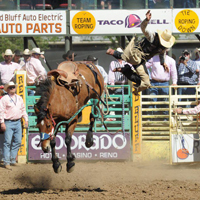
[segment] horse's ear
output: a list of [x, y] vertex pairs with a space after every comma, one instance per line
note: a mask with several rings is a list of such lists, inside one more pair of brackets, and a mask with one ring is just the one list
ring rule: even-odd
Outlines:
[[36, 105], [34, 105], [34, 109], [36, 114], [40, 112]]

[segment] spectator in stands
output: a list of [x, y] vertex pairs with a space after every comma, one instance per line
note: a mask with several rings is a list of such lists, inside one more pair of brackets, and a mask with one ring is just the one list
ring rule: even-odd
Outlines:
[[200, 104], [199, 104], [193, 108], [188, 109], [184, 109], [183, 111], [182, 107], [180, 107], [173, 109], [173, 113], [183, 114], [188, 115], [194, 115], [200, 113]]
[[2, 97], [0, 101], [0, 116], [1, 130], [5, 131], [4, 133], [3, 154], [4, 167], [9, 170], [12, 170], [10, 166], [16, 166], [16, 157], [21, 144], [22, 135], [21, 118], [23, 117], [25, 121], [25, 128], [28, 128], [28, 118], [23, 100], [20, 96], [16, 94], [16, 91], [17, 85], [13, 82], [12, 81], [5, 85], [5, 91], [8, 93]]
[[40, 60], [39, 61], [40, 56], [44, 54], [44, 52], [42, 52], [41, 53], [40, 48], [33, 48], [31, 52], [29, 52], [33, 54], [32, 55], [30, 59], [26, 64], [27, 78], [27, 85], [35, 85], [39, 84], [39, 82], [46, 79], [47, 75], [47, 73]]
[[[159, 55], [155, 55], [154, 57], [149, 60], [146, 64], [147, 69], [151, 68], [151, 85], [154, 86], [169, 86], [170, 77], [172, 80], [172, 85], [177, 85], [177, 74], [176, 63], [174, 59], [167, 55], [165, 55], [165, 61], [167, 70], [164, 70], [163, 66], [160, 63], [160, 59]], [[154, 88], [149, 88], [149, 94], [152, 95], [163, 95], [168, 96], [169, 94], [169, 88], [167, 87], [156, 88], [158, 87]], [[168, 107], [164, 105], [159, 106], [153, 105], [155, 106], [150, 106], [150, 108], [163, 107], [161, 108], [166, 107], [164, 108]], [[157, 98], [152, 98], [151, 100], [155, 102], [157, 101]], [[168, 111], [164, 111], [163, 114], [164, 115], [168, 115]], [[161, 98], [161, 101], [165, 101], [168, 99], [164, 98]]]
[[[121, 59], [118, 59], [111, 61], [109, 68], [108, 77], [108, 84], [111, 85], [123, 85], [128, 84], [128, 80], [125, 75], [120, 72], [118, 72], [118, 68], [121, 68], [119, 69], [126, 67], [126, 65], [129, 65], [130, 68], [130, 65], [128, 63]], [[120, 88], [110, 87], [110, 89], [109, 93], [112, 93], [116, 95], [122, 94], [122, 88]], [[117, 119], [113, 118], [107, 118], [107, 121], [114, 121]], [[122, 53], [124, 51], [120, 48], [117, 48], [117, 51]], [[111, 115], [115, 115], [115, 112], [111, 111], [110, 114]]]
[[23, 53], [24, 63], [25, 61], [24, 65], [25, 64], [30, 60], [31, 56], [31, 51], [29, 49], [25, 49]]
[[22, 52], [21, 54], [20, 49], [19, 51], [18, 49], [14, 51], [13, 63], [14, 62], [15, 62], [19, 64], [20, 66], [24, 66], [25, 62], [21, 59], [22, 57]]
[[183, 5], [183, 8], [194, 8], [195, 6], [195, 4], [193, 0], [184, 0], [182, 1]]
[[[166, 29], [165, 31], [161, 31], [159, 30], [155, 32], [148, 31], [146, 27], [151, 19], [151, 15], [150, 10], [146, 13], [146, 19], [141, 23], [141, 27], [143, 34], [144, 32], [145, 37], [137, 43], [137, 46], [135, 43], [135, 38], [133, 37], [131, 41], [126, 48], [123, 53], [121, 53], [110, 48], [108, 49], [106, 53], [110, 55], [112, 55], [116, 58], [121, 58], [128, 62], [132, 64], [135, 69], [141, 80], [137, 82], [138, 85], [134, 87], [135, 89], [134, 93], [137, 95], [138, 93], [139, 92], [144, 90], [150, 87], [150, 82], [149, 78], [148, 73], [144, 64], [145, 64], [146, 60], [148, 60], [153, 57], [153, 56], [158, 54], [162, 57], [161, 61], [161, 65], [163, 66], [166, 71], [167, 67], [164, 61], [164, 54], [166, 50], [167, 49], [173, 46], [175, 39], [172, 35], [171, 31]], [[134, 76], [133, 72], [133, 70], [131, 74], [131, 70], [127, 68], [121, 72], [125, 75], [127, 69], [130, 73], [128, 74], [127, 78], [132, 81]]]
[[75, 51], [69, 50], [68, 49], [67, 53], [63, 54], [63, 56], [62, 56], [64, 60], [69, 61], [74, 61], [74, 58], [78, 55], [75, 53], [73, 52]]
[[[194, 50], [195, 56], [194, 62], [195, 61], [197, 65], [197, 69], [200, 70], [200, 48], [197, 48]], [[199, 78], [198, 85], [200, 85], [200, 72], [199, 74]]]
[[9, 82], [14, 80], [14, 74], [16, 70], [20, 70], [21, 68], [21, 67], [18, 63], [12, 62], [12, 60], [14, 56], [14, 55], [10, 49], [6, 49], [5, 53], [2, 53], [2, 55], [4, 59], [4, 61], [0, 63], [0, 70], [1, 80], [1, 84], [4, 85]]
[[200, 48], [196, 48], [194, 51], [195, 55], [195, 61], [200, 61]]
[[105, 4], [107, 1], [107, 7], [108, 9], [112, 9], [112, 0], [101, 0], [101, 9], [105, 9]]
[[[199, 74], [199, 70], [195, 61], [190, 60], [191, 54], [188, 50], [184, 50], [183, 53], [184, 58], [180, 57], [179, 59], [178, 66], [177, 65], [178, 77], [178, 85], [185, 85], [186, 87], [182, 88], [178, 88], [178, 95], [194, 95], [196, 91], [196, 89], [194, 88], [188, 88], [187, 89], [187, 85], [197, 85], [198, 81]], [[185, 99], [180, 99], [180, 101], [183, 101]], [[193, 99], [189, 100], [192, 101], [192, 100]], [[187, 100], [186, 98], [185, 100]]]
[[148, 0], [148, 6], [149, 8], [154, 9], [157, 4], [160, 4], [160, 7], [165, 8], [170, 8], [170, 0]]
[[91, 55], [90, 55], [84, 60], [89, 61], [91, 61], [95, 66], [96, 64], [96, 68], [97, 67], [99, 71], [102, 75], [104, 79], [104, 85], [107, 85], [108, 79], [108, 75], [102, 66], [98, 65], [98, 58], [95, 57]]

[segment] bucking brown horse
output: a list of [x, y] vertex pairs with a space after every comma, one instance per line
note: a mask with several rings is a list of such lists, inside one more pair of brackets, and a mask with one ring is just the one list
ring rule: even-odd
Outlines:
[[[87, 103], [89, 99], [99, 99], [104, 89], [104, 81], [102, 76], [95, 65], [84, 62], [77, 62], [65, 61], [60, 64], [56, 70], [53, 70], [48, 73], [48, 78], [40, 84], [38, 88], [41, 95], [40, 100], [36, 103], [34, 107], [37, 118], [37, 126], [40, 132], [41, 145], [42, 149], [46, 154], [51, 148], [52, 152], [52, 156], [53, 168], [56, 173], [59, 173], [62, 169], [61, 163], [55, 153], [55, 148], [56, 142], [55, 138], [57, 133], [57, 130], [55, 134], [55, 128], [58, 123], [69, 120]], [[78, 115], [72, 119], [66, 126], [65, 135], [66, 133], [65, 142], [67, 149], [67, 172], [71, 172], [75, 165], [74, 161], [75, 157], [71, 151], [71, 146], [72, 134], [73, 134], [78, 121]], [[92, 130], [94, 123], [95, 119], [93, 114], [91, 112], [90, 117], [90, 123], [86, 138], [86, 143], [85, 143], [88, 148], [92, 146], [93, 142], [93, 135]]]

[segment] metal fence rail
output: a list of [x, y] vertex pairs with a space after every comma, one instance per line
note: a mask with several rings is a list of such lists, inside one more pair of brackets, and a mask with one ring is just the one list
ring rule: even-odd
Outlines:
[[[101, 102], [100, 105], [104, 113], [108, 113], [104, 116], [104, 121], [110, 133], [111, 132], [121, 131], [121, 132], [125, 131], [130, 133], [131, 131], [131, 115], [132, 97], [132, 93], [130, 89], [130, 85], [117, 85], [117, 86], [107, 86], [107, 90], [113, 87], [116, 89], [118, 88], [122, 89], [122, 94], [109, 94], [109, 96], [106, 92], [102, 97], [107, 104], [109, 109], [109, 113], [107, 109], [108, 108], [103, 107], [103, 105]], [[28, 90], [33, 89], [31, 90], [35, 90], [35, 86], [27, 86], [26, 89], [26, 109], [29, 116], [29, 132], [37, 132], [39, 128], [36, 128], [36, 115], [35, 115], [33, 107], [36, 102], [40, 99], [40, 96], [28, 96]], [[104, 129], [103, 124], [99, 118], [95, 121], [94, 130], [94, 132], [106, 132], [105, 127]], [[89, 123], [87, 124], [78, 123], [78, 124], [75, 130], [77, 132], [85, 131], [89, 129], [88, 128]], [[90, 110], [90, 109], [86, 111], [82, 110], [82, 116], [87, 117], [87, 115], [89, 119]], [[59, 132], [64, 132], [65, 127], [62, 125], [59, 129]], [[112, 121], [108, 121], [109, 118], [114, 120]]]
[[[173, 109], [177, 107], [182, 107], [186, 109], [191, 108], [198, 105], [199, 90], [199, 86], [187, 86], [163, 86], [162, 88], [169, 87], [169, 95], [142, 95], [142, 134], [142, 140], [153, 140], [151, 141], [160, 140], [170, 140], [170, 134], [177, 134], [177, 126], [179, 122], [177, 120], [181, 121], [182, 126], [186, 133], [191, 133], [193, 134], [198, 132], [199, 128], [198, 124], [197, 115], [188, 117], [184, 116], [186, 115], [181, 115], [173, 114]], [[192, 95], [177, 95], [177, 88], [184, 88], [182, 87], [192, 88], [196, 88], [196, 93]], [[155, 86], [151, 88], [158, 88], [162, 86]], [[154, 103], [153, 98], [158, 98]], [[163, 114], [163, 112], [167, 112], [169, 114]], [[164, 97], [165, 101], [160, 100]]]

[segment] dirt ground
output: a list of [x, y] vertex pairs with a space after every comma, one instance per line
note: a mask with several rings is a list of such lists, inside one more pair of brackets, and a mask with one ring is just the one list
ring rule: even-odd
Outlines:
[[80, 162], [76, 162], [75, 170], [71, 173], [66, 173], [66, 163], [62, 163], [62, 172], [58, 174], [53, 173], [52, 164], [26, 164], [15, 167], [12, 167], [12, 172], [0, 166], [0, 199], [6, 200], [15, 199], [25, 200], [29, 199], [34, 200], [59, 199], [88, 200], [92, 199], [99, 200], [111, 200], [132, 199], [136, 200], [147, 199], [157, 199], [162, 200], [168, 199], [185, 200], [200, 199], [200, 164], [170, 165], [165, 162], [142, 163], [124, 162], [96, 162], [92, 163]]

